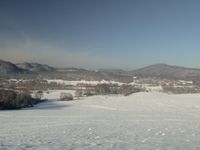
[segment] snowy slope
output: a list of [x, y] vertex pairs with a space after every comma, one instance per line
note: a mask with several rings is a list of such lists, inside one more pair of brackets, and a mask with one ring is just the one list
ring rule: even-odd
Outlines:
[[169, 95], [162, 93], [153, 92], [151, 93], [137, 93], [127, 97], [119, 96], [96, 96], [88, 97], [75, 101], [62, 102], [52, 101], [40, 104], [33, 108], [11, 111], [0, 111], [0, 149], [53, 149], [51, 150], [59, 149], [100, 150], [105, 149], [124, 150], [128, 149], [149, 150], [160, 150], [167, 149], [171, 150], [175, 149], [186, 150], [194, 150], [200, 149], [200, 94], [176, 95]]

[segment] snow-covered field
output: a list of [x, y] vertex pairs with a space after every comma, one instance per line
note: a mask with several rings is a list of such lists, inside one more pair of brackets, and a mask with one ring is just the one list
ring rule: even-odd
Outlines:
[[71, 81], [58, 79], [54, 80], [46, 79], [48, 83], [54, 83], [66, 85], [71, 85], [75, 86], [79, 84], [88, 84], [92, 85], [103, 84], [116, 84], [120, 85], [125, 84], [121, 82], [109, 81], [104, 80], [98, 81], [88, 81], [84, 80], [76, 81]]
[[[62, 149], [73, 150], [71, 149], [100, 150], [105, 149], [124, 150], [128, 149], [135, 150], [200, 150], [200, 94], [174, 95], [169, 95], [157, 92], [152, 92], [148, 93], [137, 93], [127, 97], [119, 96], [99, 96], [85, 97], [79, 100], [65, 102], [51, 101], [39, 104], [33, 108], [9, 111], [0, 111], [0, 150], [9, 149], [39, 149], [43, 150], [48, 149], [55, 150]], [[58, 92], [50, 92], [49, 97], [54, 98], [59, 95]]]

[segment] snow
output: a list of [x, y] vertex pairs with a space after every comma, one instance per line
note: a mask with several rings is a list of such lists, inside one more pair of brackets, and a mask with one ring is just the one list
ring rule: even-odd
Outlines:
[[125, 83], [113, 81], [100, 80], [102, 81], [88, 81], [84, 80], [76, 81], [71, 81], [58, 79], [50, 80], [51, 79], [46, 79], [48, 83], [52, 83], [53, 82], [58, 84], [71, 85], [76, 86], [78, 84], [88, 84], [92, 85], [103, 84], [116, 84], [121, 85]]
[[190, 81], [180, 80], [178, 81], [185, 85], [186, 84], [193, 84], [193, 81]]
[[160, 92], [164, 90], [163, 89], [162, 86], [146, 86], [142, 87], [144, 88], [148, 91], [156, 92]]
[[174, 150], [178, 149], [183, 150], [195, 150], [200, 149], [200, 94], [191, 94], [171, 95], [157, 92], [141, 93], [137, 93], [126, 97], [118, 95], [106, 96], [94, 96], [81, 98], [80, 100], [63, 102], [52, 100], [54, 98], [58, 98], [58, 94], [63, 91], [51, 91], [46, 97], [51, 99], [50, 101], [39, 104], [32, 108], [28, 108], [20, 110], [6, 111], [0, 111], [0, 150], [9, 149], [13, 150], [18, 149], [37, 149], [41, 150], [48, 149], [53, 150], [57, 149], [96, 150], [108, 149], [119, 150], [133, 149], [144, 150], [150, 149], [155, 150]]

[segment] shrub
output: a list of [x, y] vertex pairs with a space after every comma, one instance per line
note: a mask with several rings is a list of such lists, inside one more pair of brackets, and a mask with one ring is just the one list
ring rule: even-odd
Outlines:
[[34, 98], [37, 99], [41, 99], [44, 95], [43, 91], [38, 91], [34, 94]]
[[73, 95], [71, 93], [67, 93], [64, 92], [60, 93], [60, 101], [68, 101], [73, 100]]
[[75, 94], [76, 97], [80, 97], [83, 96], [83, 90], [81, 89], [76, 89]]
[[180, 94], [195, 93], [200, 93], [200, 88], [198, 87], [192, 86], [194, 87], [189, 87], [185, 86], [181, 87], [167, 86], [162, 86], [163, 92], [167, 93]]
[[95, 92], [97, 95], [101, 95], [110, 94], [110, 88], [108, 84], [97, 84], [99, 85], [95, 86]]
[[32, 106], [34, 102], [34, 98], [33, 100], [32, 97], [28, 94], [30, 93], [24, 92], [17, 92], [9, 90], [0, 90], [0, 108], [3, 109], [16, 109], [26, 107]]
[[16, 107], [16, 99], [17, 95], [14, 91], [0, 90], [0, 107], [3, 108], [12, 108]]
[[83, 93], [83, 95], [88, 96], [92, 96], [96, 94], [94, 90], [95, 89], [90, 88], [86, 88]]
[[34, 99], [30, 96], [28, 92], [19, 92], [21, 93], [17, 93], [16, 102], [17, 102], [17, 106], [21, 107], [19, 108], [25, 107], [29, 107], [33, 106], [33, 105], [36, 101], [36, 99]]
[[134, 87], [135, 86], [127, 85], [122, 85], [119, 89], [118, 93], [123, 95], [126, 96], [131, 95], [129, 94], [136, 93], [142, 91], [142, 89]]

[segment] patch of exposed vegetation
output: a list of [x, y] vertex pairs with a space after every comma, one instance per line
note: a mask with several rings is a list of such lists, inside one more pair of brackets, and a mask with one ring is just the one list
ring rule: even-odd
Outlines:
[[185, 86], [181, 86], [183, 87], [179, 86], [175, 87], [177, 86], [162, 86], [163, 92], [168, 93], [177, 94], [181, 94], [196, 93], [200, 93], [200, 87], [196, 86], [189, 87]]
[[25, 91], [21, 92], [20, 90], [20, 92], [9, 90], [0, 90], [0, 109], [18, 109], [28, 107], [32, 107], [33, 105], [38, 103], [41, 102], [41, 99], [37, 98], [32, 98], [32, 96], [28, 93], [30, 92]]
[[76, 89], [75, 96], [76, 94], [76, 97], [86, 96], [99, 95], [103, 95], [116, 94], [120, 94], [126, 96], [127, 96], [133, 93], [144, 91], [144, 89], [140, 88], [130, 85], [125, 84], [121, 86], [119, 86], [116, 84], [98, 84], [94, 86], [88, 86], [84, 88], [79, 89], [81, 88]]

